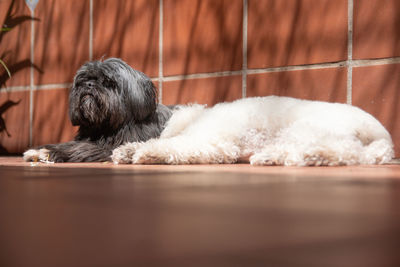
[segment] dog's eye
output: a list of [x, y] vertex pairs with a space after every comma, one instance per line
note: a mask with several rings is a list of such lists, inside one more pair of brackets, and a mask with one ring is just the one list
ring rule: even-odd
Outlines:
[[77, 75], [79, 76], [75, 77], [75, 83], [79, 85], [85, 84], [85, 83], [89, 81], [95, 82], [99, 79], [97, 77], [93, 76]]
[[103, 84], [103, 86], [109, 89], [113, 89], [115, 88], [115, 84], [112, 80], [108, 79], [105, 79], [102, 84]]

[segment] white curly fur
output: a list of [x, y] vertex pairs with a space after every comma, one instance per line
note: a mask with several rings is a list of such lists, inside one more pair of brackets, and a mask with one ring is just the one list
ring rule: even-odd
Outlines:
[[23, 158], [25, 161], [42, 162], [48, 162], [49, 156], [49, 150], [44, 148], [40, 148], [42, 149], [30, 149], [25, 152], [24, 151]]
[[249, 162], [254, 165], [293, 165], [302, 166], [372, 164], [381, 164], [390, 161], [394, 155], [392, 139], [385, 128], [371, 115], [356, 107], [344, 104], [302, 100], [287, 97], [267, 96], [269, 97], [248, 98], [229, 103], [218, 104], [211, 108], [199, 105], [180, 106], [172, 115], [160, 137], [143, 143], [128, 143], [114, 150], [112, 158], [115, 163], [154, 164], [193, 164]]

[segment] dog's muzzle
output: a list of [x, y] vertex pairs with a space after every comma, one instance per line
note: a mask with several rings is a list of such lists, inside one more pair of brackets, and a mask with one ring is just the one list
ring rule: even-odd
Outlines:
[[94, 95], [90, 94], [83, 94], [80, 99], [80, 105], [79, 105], [81, 116], [89, 122], [92, 123], [96, 123], [96, 122], [101, 115], [101, 109], [99, 104]]

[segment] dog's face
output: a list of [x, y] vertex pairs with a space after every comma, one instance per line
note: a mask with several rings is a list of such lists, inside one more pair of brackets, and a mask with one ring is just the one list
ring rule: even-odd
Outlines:
[[129, 121], [139, 121], [143, 120], [155, 111], [157, 103], [156, 89], [150, 79], [142, 73], [133, 69], [120, 59], [115, 58], [111, 58], [102, 62], [98, 61], [89, 62], [83, 65], [77, 72], [70, 92], [69, 101], [70, 108], [69, 113], [72, 124], [87, 127], [116, 129], [120, 127], [125, 123]]

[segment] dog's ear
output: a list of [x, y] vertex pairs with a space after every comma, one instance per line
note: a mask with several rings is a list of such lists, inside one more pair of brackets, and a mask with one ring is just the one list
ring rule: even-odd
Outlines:
[[76, 85], [73, 85], [71, 89], [70, 87], [69, 102], [69, 117], [72, 124], [72, 125], [76, 126], [81, 124], [81, 117], [78, 111], [79, 109], [79, 102], [76, 100], [79, 98], [75, 95], [77, 94], [76, 90], [74, 90], [74, 86]]
[[146, 119], [147, 117], [155, 112], [157, 105], [157, 90], [151, 80], [146, 75], [139, 71], [133, 69], [127, 64], [120, 59], [110, 58], [103, 62], [106, 64], [116, 64], [114, 65], [120, 69], [116, 72], [118, 77], [115, 78], [118, 83], [122, 99], [125, 103], [125, 107], [127, 108], [127, 112], [130, 112], [135, 121], [140, 121]]
[[75, 109], [69, 109], [69, 117], [71, 122], [73, 126], [79, 126], [81, 123], [80, 116], [76, 111]]
[[127, 96], [128, 97], [127, 106], [136, 121], [140, 121], [144, 119], [155, 112], [157, 104], [157, 92], [155, 87], [151, 80], [142, 74], [138, 72], [134, 71], [136, 77], [135, 81], [130, 84], [129, 92]]

